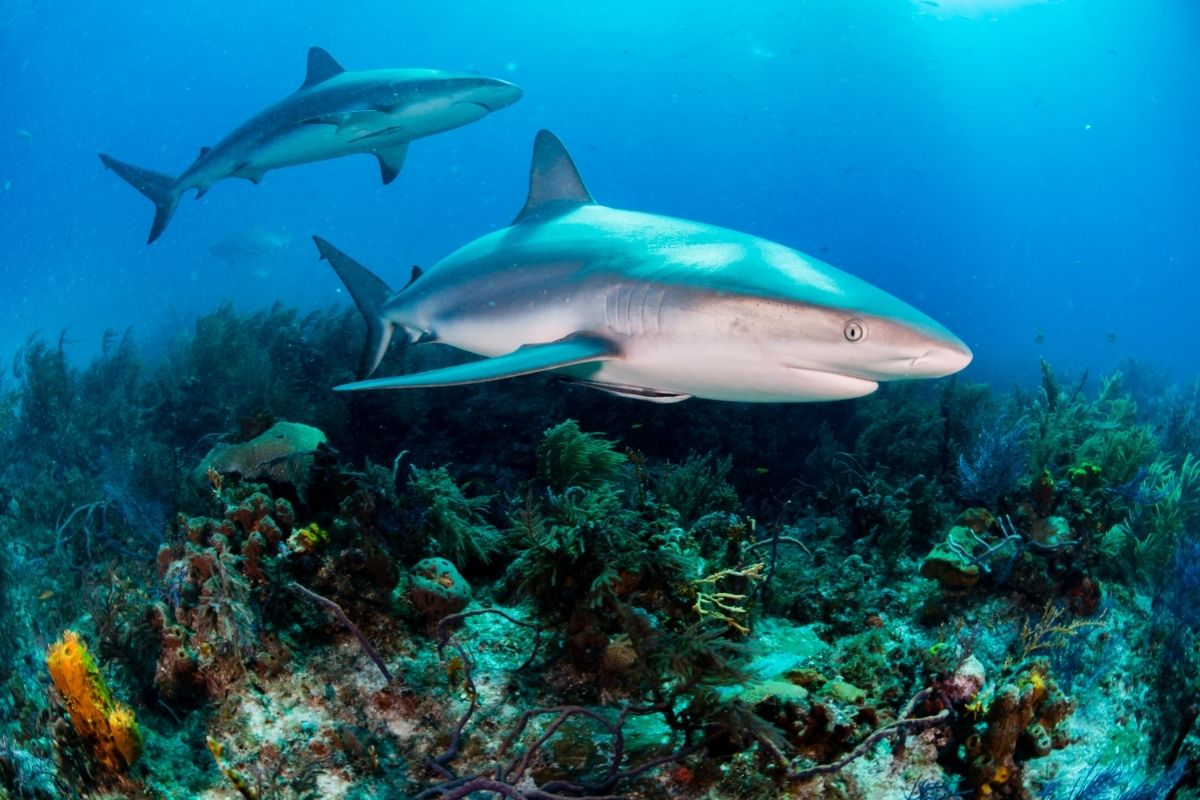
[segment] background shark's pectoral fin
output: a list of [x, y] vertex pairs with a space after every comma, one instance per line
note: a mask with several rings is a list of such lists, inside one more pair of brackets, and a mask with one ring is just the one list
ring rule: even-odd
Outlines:
[[261, 182], [265, 174], [266, 170], [255, 166], [249, 162], [243, 162], [236, 167], [232, 173], [234, 177], [245, 179], [256, 185]]
[[390, 184], [398, 175], [404, 163], [407, 154], [408, 146], [407, 142], [400, 145], [375, 151], [379, 163], [383, 185]]
[[504, 379], [586, 363], [611, 359], [619, 356], [619, 349], [611, 342], [601, 338], [583, 335], [575, 335], [554, 342], [526, 345], [508, 354], [455, 366], [407, 375], [356, 382], [335, 387], [337, 391], [351, 391], [375, 389], [428, 388], [478, 383]]

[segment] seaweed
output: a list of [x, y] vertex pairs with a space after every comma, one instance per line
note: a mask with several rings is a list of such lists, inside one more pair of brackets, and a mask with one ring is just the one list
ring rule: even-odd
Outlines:
[[576, 420], [568, 419], [546, 431], [538, 448], [539, 475], [549, 486], [552, 491], [562, 493], [571, 487], [594, 488], [614, 478], [628, 459], [625, 455], [616, 451], [613, 444], [596, 433], [582, 433]]
[[[1122, 755], [1163, 763], [1197, 757], [1196, 607], [1200, 489], [1197, 385], [1174, 391], [1162, 375], [1130, 363], [1092, 387], [1078, 374], [1061, 383], [1047, 362], [1036, 393], [959, 382], [891, 387], [858, 402], [787, 409], [695, 403], [669, 408], [632, 404], [533, 378], [516, 385], [368, 395], [328, 391], [351, 376], [362, 324], [351, 309], [302, 313], [281, 306], [243, 314], [223, 306], [171, 343], [165, 358], [146, 358], [129, 332], [108, 332], [90, 363], [73, 364], [70, 340], [30, 338], [0, 390], [0, 616], [17, 623], [0, 644], [0, 787], [87, 781], [83, 752], [46, 734], [39, 645], [67, 624], [80, 626], [146, 731], [146, 752], [120, 791], [192, 796], [241, 784], [263, 796], [311, 793], [316, 776], [329, 771], [364, 795], [614, 791], [651, 796], [782, 796], [788, 762], [797, 755], [841, 769], [837, 791], [871, 793], [868, 775], [888, 774], [918, 797], [955, 797], [955, 776], [1000, 795], [1034, 796], [1041, 774], [1025, 766], [1070, 704], [1049, 678], [1085, 707], [1116, 710], [1139, 690], [1136, 712], [1115, 718]], [[216, 442], [247, 442], [280, 419], [318, 425], [328, 436], [303, 502], [282, 484], [261, 487], [233, 476], [194, 476], [198, 458]], [[468, 608], [443, 627], [480, 636], [475, 652], [450, 650], [440, 665], [428, 644], [436, 616], [407, 613], [412, 563], [436, 553], [458, 562], [473, 584], [458, 602], [511, 601], [516, 608]], [[1123, 764], [1118, 783], [1095, 776], [1076, 786], [1080, 798], [1163, 796], [1180, 782], [1174, 770], [1160, 783]], [[915, 556], [939, 545], [977, 573], [971, 585], [938, 586], [919, 576]], [[994, 703], [1002, 693], [1041, 694], [1027, 709], [1050, 723], [1012, 737]], [[966, 656], [978, 657], [980, 693], [941, 698]], [[390, 373], [454, 359], [426, 347], [390, 353]], [[1046, 759], [1049, 773], [1092, 755], [1082, 737]], [[431, 781], [417, 767], [451, 740], [460, 748]], [[957, 716], [932, 737], [905, 725], [947, 709]], [[994, 750], [1008, 776], [974, 760], [967, 745]], [[928, 687], [937, 690], [906, 717], [903, 700]], [[218, 770], [203, 748], [207, 734], [222, 746]], [[857, 748], [876, 733], [894, 748]], [[487, 629], [501, 615], [529, 623]]]
[[682, 464], [665, 466], [655, 483], [655, 491], [660, 502], [679, 513], [679, 525], [687, 529], [702, 517], [714, 513], [735, 511], [739, 504], [736, 492], [727, 480], [732, 464], [731, 457], [717, 458], [711, 453], [702, 455], [691, 452]]
[[471, 561], [488, 562], [500, 545], [500, 532], [483, 518], [483, 511], [495, 498], [490, 495], [467, 497], [444, 465], [424, 470], [413, 465], [408, 485], [420, 503], [417, 528], [430, 542], [429, 553], [442, 555], [459, 565]]

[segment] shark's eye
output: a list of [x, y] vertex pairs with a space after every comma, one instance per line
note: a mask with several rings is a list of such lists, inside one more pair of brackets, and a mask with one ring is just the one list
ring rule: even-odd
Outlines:
[[844, 335], [846, 340], [850, 342], [857, 342], [863, 340], [867, 334], [865, 323], [857, 319], [852, 319], [847, 322], [844, 327]]

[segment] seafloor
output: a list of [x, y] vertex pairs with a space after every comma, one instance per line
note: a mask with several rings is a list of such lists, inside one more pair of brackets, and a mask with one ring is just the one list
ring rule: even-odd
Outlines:
[[[307, 315], [280, 308], [245, 316], [224, 307], [152, 358], [127, 334], [113, 333], [87, 367], [73, 363], [67, 340], [31, 338], [3, 383], [0, 414], [0, 798], [915, 798], [983, 797], [1100, 800], [1198, 797], [1200, 678], [1200, 460], [1200, 383], [1181, 387], [1134, 361], [1110, 375], [1058, 375], [1043, 362], [1037, 391], [997, 389], [960, 380], [894, 385], [862, 401], [806, 406], [744, 406], [696, 401], [665, 407], [623, 400], [540, 377], [481, 387], [345, 396], [328, 389], [352, 377], [361, 324], [349, 309]], [[388, 356], [381, 374], [410, 371], [453, 356], [420, 346]]]

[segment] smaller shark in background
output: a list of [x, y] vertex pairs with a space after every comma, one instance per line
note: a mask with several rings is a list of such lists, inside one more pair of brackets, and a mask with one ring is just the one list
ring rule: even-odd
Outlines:
[[247, 262], [255, 262], [282, 251], [290, 244], [291, 237], [286, 234], [269, 230], [258, 224], [254, 224], [246, 228], [230, 233], [208, 248], [210, 254], [232, 266]]
[[272, 169], [362, 153], [377, 157], [384, 185], [394, 180], [402, 167], [410, 141], [466, 125], [519, 100], [523, 90], [508, 82], [480, 76], [426, 69], [386, 69], [367, 71], [346, 71], [327, 51], [315, 46], [309, 50], [306, 79], [296, 92], [260, 112], [212, 147], [203, 147], [194, 163], [176, 178], [99, 155], [102, 162], [155, 203], [156, 211], [147, 243], [155, 242], [171, 220], [180, 197], [191, 188], [199, 198], [216, 182], [233, 176], [257, 183]]
[[693, 397], [745, 402], [795, 402], [853, 398], [872, 393], [881, 381], [942, 377], [963, 369], [973, 357], [967, 346], [942, 325], [881, 289], [814, 258], [768, 240], [708, 224], [606, 207], [593, 201], [567, 151], [554, 135], [544, 130], [536, 136], [526, 205], [511, 225], [466, 244], [394, 293], [375, 275], [321, 238], [314, 237], [322, 258], [330, 261], [368, 323], [368, 338], [359, 375], [365, 378], [376, 369], [397, 329], [411, 342], [438, 341], [486, 357], [456, 366], [338, 386], [338, 390], [397, 389], [471, 384], [548, 371], [614, 395], [667, 404]]

